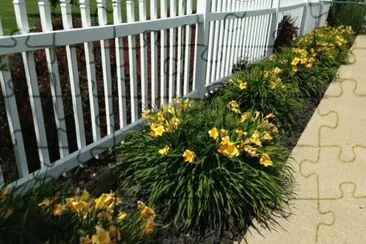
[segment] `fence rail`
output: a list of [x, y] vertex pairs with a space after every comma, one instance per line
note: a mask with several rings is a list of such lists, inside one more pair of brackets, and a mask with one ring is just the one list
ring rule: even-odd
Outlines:
[[[75, 28], [70, 0], [60, 0], [62, 30], [55, 30], [49, 0], [38, 0], [41, 31], [31, 33], [28, 23], [25, 0], [13, 0], [15, 15], [19, 31], [17, 35], [3, 36], [1, 21], [0, 28], [0, 77], [2, 99], [0, 106], [7, 118], [0, 122], [7, 123], [13, 149], [15, 164], [0, 162], [0, 183], [9, 178], [12, 184], [22, 185], [39, 177], [55, 177], [84, 163], [122, 142], [124, 133], [142, 125], [140, 114], [142, 110], [170, 103], [176, 97], [187, 97], [202, 98], [210, 87], [223, 81], [230, 75], [234, 64], [243, 59], [255, 62], [271, 54], [279, 23], [285, 15], [293, 16], [301, 36], [324, 24], [331, 4], [318, 1], [280, 0], [201, 0], [197, 1], [187, 0], [96, 0], [98, 17], [96, 23], [92, 23], [89, 0], [79, 0], [77, 4], [80, 12], [81, 28]], [[37, 52], [44, 53], [48, 76], [49, 91], [42, 86]], [[14, 71], [9, 61], [11, 56], [21, 54], [22, 70]], [[21, 119], [22, 104], [29, 100], [31, 118], [27, 123]], [[12, 178], [5, 173], [15, 165], [18, 175]], [[13, 79], [15, 72], [24, 72], [25, 81]], [[35, 136], [26, 138], [24, 127], [32, 129]], [[16, 95], [18, 86], [26, 88], [26, 94]], [[33, 142], [37, 151], [35, 156], [28, 148]], [[62, 58], [67, 60], [67, 68], [62, 68]], [[127, 23], [122, 23], [122, 16], [127, 16]], [[108, 24], [108, 15], [112, 15], [113, 21]], [[55, 145], [56, 151], [50, 148], [49, 143]], [[50, 140], [48, 136], [53, 133], [57, 135]], [[49, 92], [50, 101], [44, 97]], [[53, 105], [47, 107], [46, 100]], [[45, 110], [45, 106], [53, 111]]]

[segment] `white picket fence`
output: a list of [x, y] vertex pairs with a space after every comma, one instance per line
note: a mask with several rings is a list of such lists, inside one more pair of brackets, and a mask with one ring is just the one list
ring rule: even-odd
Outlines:
[[[23, 185], [35, 178], [44, 177], [55, 177], [76, 167], [120, 143], [123, 139], [124, 132], [136, 128], [142, 124], [140, 112], [144, 109], [170, 103], [176, 97], [187, 97], [202, 98], [208, 89], [225, 81], [231, 73], [232, 66], [242, 58], [255, 62], [271, 54], [272, 47], [278, 24], [284, 15], [291, 15], [296, 21], [300, 35], [311, 31], [316, 27], [324, 24], [330, 4], [317, 1], [283, 0], [198, 0], [197, 6], [190, 0], [124, 0], [124, 9], [120, 0], [97, 0], [98, 26], [92, 26], [89, 0], [78, 0], [83, 28], [73, 28], [70, 0], [60, 0], [63, 30], [53, 31], [50, 6], [47, 0], [38, 0], [42, 32], [30, 33], [29, 28], [25, 0], [13, 0], [19, 35], [3, 36], [1, 22], [0, 23], [0, 66], [9, 64], [6, 56], [21, 53], [24, 66], [40, 165], [38, 170], [30, 172], [28, 165], [21, 125], [16, 104], [23, 101], [17, 101], [13, 93], [13, 81], [9, 70], [0, 70], [0, 81], [10, 132], [14, 146], [15, 161], [19, 179], [11, 184]], [[38, 84], [34, 55], [35, 50], [44, 50], [46, 55], [54, 111], [42, 111], [41, 100]], [[84, 120], [85, 105], [81, 101], [80, 81], [75, 44], [84, 44], [88, 89], [89, 104], [87, 104], [91, 118], [92, 142], [87, 144], [85, 133]], [[61, 82], [68, 82], [70, 86], [77, 145], [77, 151], [70, 152], [61, 87]], [[54, 113], [60, 158], [51, 163], [44, 119], [44, 113]], [[96, 40], [100, 42], [103, 78], [104, 108], [99, 107], [93, 45]], [[65, 47], [67, 56], [69, 81], [61, 80], [55, 52], [55, 47]], [[113, 112], [113, 103], [112, 70], [116, 73], [118, 113]], [[105, 113], [106, 134], [101, 136], [100, 123], [101, 113]], [[107, 22], [107, 15], [110, 9], [113, 13], [113, 24]], [[114, 53], [111, 52], [109, 39], [115, 41]], [[116, 65], [111, 67], [111, 55], [115, 55]], [[127, 22], [122, 23], [122, 16], [127, 16]], [[124, 38], [128, 39], [128, 45], [124, 47]], [[0, 182], [3, 180], [0, 167]], [[147, 13], [147, 2], [151, 9]], [[129, 59], [124, 57], [127, 50]]]

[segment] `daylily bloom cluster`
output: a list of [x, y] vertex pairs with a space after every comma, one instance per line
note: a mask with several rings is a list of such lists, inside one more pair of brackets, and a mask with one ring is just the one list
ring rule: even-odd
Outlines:
[[[79, 244], [112, 244], [121, 242], [121, 228], [127, 216], [127, 213], [121, 210], [122, 199], [112, 192], [103, 194], [97, 198], [91, 197], [89, 193], [84, 190], [81, 195], [74, 196], [64, 199], [63, 199], [57, 194], [51, 198], [46, 198], [40, 203], [38, 205], [45, 214], [55, 218], [70, 217], [68, 220], [74, 222], [74, 225], [80, 235]], [[140, 234], [148, 234], [144, 229]], [[90, 229], [90, 226], [94, 226], [94, 229]], [[149, 232], [151, 234], [151, 226]]]
[[268, 70], [262, 72], [264, 78], [269, 80], [269, 85], [272, 90], [279, 88], [286, 88], [286, 85], [282, 83], [281, 74], [282, 76], [283, 71], [284, 70], [279, 67], [276, 67], [271, 70], [266, 71]]
[[297, 41], [296, 46], [303, 48], [311, 48], [314, 50], [314, 54], [319, 56], [324, 55], [330, 58], [334, 59], [336, 52], [336, 47], [343, 47], [349, 43], [352, 38], [353, 32], [350, 26], [344, 27], [346, 26], [340, 26], [336, 28], [326, 25], [321, 28], [316, 29], [308, 35], [301, 38]]
[[[240, 121], [237, 129], [230, 131], [223, 128], [219, 128], [215, 127], [208, 131], [208, 135], [218, 144], [217, 151], [224, 156], [230, 158], [237, 157], [243, 154], [250, 157], [258, 158], [260, 164], [266, 167], [273, 165], [273, 163], [270, 157], [267, 153], [262, 152], [261, 148], [266, 144], [271, 144], [273, 137], [278, 131], [277, 127], [269, 121], [274, 116], [271, 114], [263, 117], [260, 112], [253, 113], [248, 112], [240, 114]], [[249, 121], [258, 126], [253, 130], [252, 128], [245, 132], [245, 124]]]
[[241, 90], [246, 90], [248, 88], [248, 84], [247, 81], [238, 79], [231, 79], [227, 82], [236, 86]]
[[156, 139], [163, 136], [164, 134], [173, 132], [174, 130], [178, 128], [181, 123], [181, 119], [182, 113], [186, 112], [191, 106], [191, 102], [187, 99], [183, 101], [177, 97], [172, 105], [164, 105], [160, 111], [154, 112], [151, 110], [147, 110], [143, 112], [142, 116], [147, 122], [150, 128], [150, 136]]
[[309, 53], [306, 49], [297, 48], [293, 48], [293, 52], [295, 55], [291, 63], [292, 67], [292, 70], [293, 74], [296, 74], [300, 68], [304, 66], [308, 69], [311, 69], [314, 65], [316, 61], [316, 53], [314, 49], [313, 48], [312, 49], [311, 48]]

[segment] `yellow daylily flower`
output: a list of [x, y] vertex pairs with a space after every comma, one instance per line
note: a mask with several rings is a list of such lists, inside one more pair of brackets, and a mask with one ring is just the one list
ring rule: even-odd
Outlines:
[[281, 74], [283, 70], [277, 67], [275, 68], [274, 68], [273, 72], [277, 75]]
[[257, 155], [257, 149], [249, 145], [246, 145], [248, 144], [244, 142], [242, 145], [243, 148], [245, 152], [246, 152], [253, 157], [256, 157]]
[[229, 109], [235, 113], [240, 113], [240, 111], [238, 103], [235, 101], [233, 100], [229, 102], [228, 105]]
[[79, 214], [80, 215], [84, 215], [88, 212], [89, 208], [88, 204], [84, 201], [73, 201], [72, 203], [71, 201], [72, 211], [73, 211]]
[[141, 217], [145, 218], [154, 217], [154, 219], [156, 215], [153, 209], [149, 207], [145, 206], [141, 212]]
[[165, 121], [165, 117], [163, 112], [161, 111], [157, 113], [158, 118], [158, 122], [163, 123]]
[[263, 140], [270, 141], [274, 138], [267, 132], [265, 132], [263, 136]]
[[273, 164], [273, 163], [271, 159], [268, 154], [264, 153], [263, 153], [260, 158], [260, 164], [266, 167], [274, 165]]
[[175, 107], [173, 106], [168, 106], [167, 110], [170, 114], [175, 115]]
[[245, 131], [238, 129], [235, 131], [239, 138], [240, 138], [247, 135], [247, 132], [243, 132]]
[[251, 113], [250, 112], [246, 112], [242, 114], [241, 117], [240, 122], [242, 123], [249, 119], [251, 117]]
[[307, 58], [303, 58], [300, 60], [301, 64], [306, 64], [308, 62]]
[[234, 157], [239, 155], [239, 151], [235, 144], [229, 140], [225, 139], [220, 144], [219, 149], [218, 147], [218, 152], [219, 152], [225, 156], [228, 157]]
[[260, 138], [260, 135], [258, 131], [255, 131], [255, 134], [254, 132], [250, 139], [250, 142], [260, 147], [262, 146]]
[[276, 88], [278, 85], [278, 83], [277, 83], [272, 80], [270, 82], [270, 87], [272, 90], [276, 89]]
[[247, 89], [247, 85], [248, 87], [247, 82], [242, 82], [239, 84], [239, 88], [242, 90], [243, 90]]
[[155, 223], [154, 223], [153, 219], [149, 218], [147, 221], [143, 230], [143, 235], [149, 235], [153, 233], [155, 227]]
[[109, 232], [102, 228], [103, 227], [97, 226], [96, 227], [96, 234], [92, 236], [92, 243], [95, 244], [111, 244], [111, 241]]
[[212, 129], [208, 131], [209, 136], [214, 139], [216, 140], [219, 136], [219, 132], [217, 128], [215, 127], [213, 128]]
[[150, 135], [153, 137], [158, 137], [163, 136], [163, 135], [165, 132], [166, 131], [163, 125], [161, 125], [153, 123], [153, 124], [150, 125], [150, 129], [151, 129]]
[[118, 216], [117, 217], [117, 221], [118, 223], [122, 223], [127, 216], [127, 213], [123, 212], [120, 212]]
[[54, 207], [53, 212], [52, 211], [53, 216], [61, 216], [66, 212], [66, 208], [65, 206], [60, 204], [56, 204]]
[[194, 162], [196, 158], [196, 154], [192, 151], [187, 149], [188, 150], [185, 150], [183, 154], [184, 162], [191, 163], [191, 164], [194, 163]]
[[43, 209], [43, 210], [47, 209], [50, 205], [51, 204], [51, 200], [49, 198], [45, 198], [42, 202], [37, 205]]
[[300, 61], [301, 60], [297, 57], [295, 57], [292, 62], [291, 64], [294, 66], [297, 66]]
[[170, 150], [170, 147], [166, 145], [166, 146], [158, 151], [161, 155], [167, 155]]
[[275, 116], [271, 113], [267, 115], [263, 118], [265, 119], [274, 118]]
[[175, 117], [171, 120], [171, 121], [174, 127], [175, 128], [176, 128], [181, 124], [181, 120]]

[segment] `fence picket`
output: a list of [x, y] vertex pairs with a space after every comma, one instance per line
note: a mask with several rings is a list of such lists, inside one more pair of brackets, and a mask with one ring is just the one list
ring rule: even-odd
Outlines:
[[[187, 95], [189, 91], [190, 67], [191, 65], [191, 39], [192, 34], [191, 29], [191, 28], [188, 24], [186, 27], [185, 38], [185, 48], [184, 67], [184, 74], [183, 95]], [[186, 13], [187, 15], [192, 14], [192, 0], [187, 0], [186, 11]]]
[[[224, 37], [222, 46], [221, 55], [222, 55], [221, 72], [219, 77], [223, 77], [225, 76], [225, 72], [227, 59], [228, 42], [229, 22], [229, 20], [224, 19], [223, 22], [223, 37]], [[223, 12], [228, 12], [229, 10], [229, 3], [228, 4], [224, 4]], [[230, 2], [232, 0], [227, 0]]]
[[[182, 72], [183, 66], [183, 38], [182, 27], [178, 27], [178, 38], [177, 49], [178, 47], [177, 54], [177, 68], [176, 75], [177, 73], [176, 86], [176, 95], [177, 97], [181, 97], [182, 95], [182, 80], [183, 70]], [[184, 11], [183, 0], [179, 0], [178, 3], [178, 16], [182, 16], [184, 15]]]
[[[8, 57], [0, 57], [0, 81], [1, 89], [4, 101], [7, 118], [14, 151], [18, 174], [20, 178], [25, 177], [29, 174], [29, 172], [25, 150], [22, 132], [19, 118], [17, 104], [16, 99], [13, 87], [13, 83], [9, 69]], [[0, 37], [3, 36], [3, 29], [1, 19], [0, 22]], [[4, 181], [2, 171], [0, 173], [0, 186]], [[1, 171], [1, 165], [0, 168]]]
[[[225, 20], [222, 20], [218, 21], [220, 27], [219, 29], [220, 33], [219, 31], [218, 51], [217, 60], [218, 60], [216, 72], [215, 80], [217, 80], [221, 77], [223, 77], [222, 73], [222, 69], [224, 65], [224, 57], [223, 57], [225, 41], [224, 40], [226, 35], [224, 35], [226, 27], [226, 25]], [[224, 12], [226, 8], [226, 6], [227, 5], [223, 4], [221, 6], [221, 12]]]
[[[147, 34], [143, 33], [141, 34], [140, 35], [140, 60], [141, 80], [141, 96], [142, 101], [141, 103], [142, 107], [142, 111], [146, 109], [148, 105], [148, 101], [147, 82], [147, 48], [146, 50], [147, 44]], [[139, 21], [146, 21], [146, 5], [145, 0], [139, 0]]]
[[[166, 104], [166, 72], [167, 68], [166, 61], [166, 55], [167, 51], [166, 48], [167, 41], [166, 30], [164, 29], [165, 30], [161, 30], [160, 37], [160, 59], [161, 63], [160, 72], [160, 80], [161, 78], [160, 85], [160, 104], [161, 106], [165, 104]], [[161, 10], [160, 17], [161, 19], [167, 18], [167, 0], [161, 0], [160, 3], [160, 12]]]
[[[38, 151], [41, 167], [49, 166], [50, 161], [47, 140], [43, 114], [40, 95], [39, 90], [35, 65], [34, 57], [32, 52], [23, 52], [22, 55], [26, 77], [27, 83], [30, 102], [32, 111], [34, 127], [36, 136]], [[27, 16], [26, 12], [26, 8], [24, 0], [14, 0], [13, 2], [17, 24], [19, 31], [20, 29], [21, 34], [25, 34], [29, 32], [29, 28]]]
[[[234, 20], [234, 26], [233, 45], [232, 52], [231, 65], [231, 69], [238, 61], [238, 47], [239, 43], [240, 27], [240, 20], [241, 20], [240, 16], [237, 16]], [[240, 5], [241, 1], [236, 0], [235, 3], [235, 11], [240, 11]], [[231, 70], [230, 71], [231, 73]]]
[[[128, 50], [129, 56], [130, 86], [131, 108], [131, 121], [133, 122], [137, 121], [138, 117], [137, 98], [137, 85], [136, 64], [136, 41], [135, 36], [128, 36]], [[132, 0], [127, 0], [126, 3], [127, 17], [127, 21], [130, 22], [134, 22], [135, 20], [135, 16], [134, 1]]]
[[[94, 142], [100, 139], [101, 135], [100, 134], [100, 130], [99, 109], [97, 87], [96, 74], [94, 54], [93, 51], [93, 43], [91, 42], [84, 43], [85, 59], [86, 70], [88, 83], [88, 90], [90, 109], [91, 116], [92, 134]], [[92, 26], [91, 22], [90, 13], [90, 0], [79, 0], [80, 11], [81, 15], [82, 27], [84, 28], [88, 28]]]
[[[158, 64], [157, 53], [158, 47], [157, 49], [158, 34], [155, 30], [150, 33], [151, 59], [151, 104], [152, 108], [156, 109], [156, 103], [158, 87]], [[150, 16], [151, 20], [153, 20], [157, 19], [158, 15], [158, 4], [157, 0], [150, 0]]]
[[[220, 25], [220, 21], [216, 21], [214, 25], [215, 25], [214, 34], [214, 38], [213, 36], [214, 42], [213, 47], [212, 66], [212, 70], [209, 83], [213, 82], [217, 79], [216, 74], [217, 74], [216, 70], [219, 65], [218, 55], [219, 53], [218, 51], [220, 43], [219, 45], [219, 43], [220, 35], [219, 37]], [[217, 3], [215, 12], [221, 12], [222, 6], [222, 1], [218, 0], [215, 0]]]
[[[229, 75], [231, 72], [230, 68], [232, 65], [232, 60], [234, 45], [234, 29], [235, 19], [230, 19], [229, 22], [229, 31], [228, 35], [229, 35], [227, 51], [228, 52], [227, 55], [225, 73], [225, 75]], [[231, 0], [230, 3], [229, 8], [229, 12], [234, 11], [235, 8], [234, 3], [235, 5], [235, 0]]]
[[[111, 72], [110, 55], [109, 40], [101, 40], [100, 43], [101, 53], [102, 65], [103, 75], [103, 79], [105, 106], [106, 117], [107, 135], [114, 133], [114, 117], [113, 106], [112, 83]], [[97, 0], [98, 18], [99, 26], [103, 26], [107, 25], [107, 11], [106, 0]]]
[[[176, 29], [172, 27], [169, 31], [169, 40], [170, 38], [169, 45], [169, 94], [169, 98], [168, 102], [171, 103], [173, 102], [175, 87], [174, 80], [175, 82], [176, 62]], [[176, 0], [170, 0], [169, 13], [170, 11], [170, 17], [175, 17], [176, 15]]]
[[[231, 54], [230, 66], [229, 69], [233, 67], [233, 66], [237, 61], [237, 54], [238, 36], [238, 31], [237, 31], [239, 27], [239, 16], [235, 16], [237, 17], [233, 20], [233, 32]], [[233, 4], [233, 11], [238, 11], [240, 2], [237, 0], [235, 0]], [[231, 72], [231, 70], [229, 70], [229, 75]]]
[[[214, 40], [214, 32], [215, 22], [213, 21], [210, 23], [209, 32], [208, 36], [209, 35], [207, 51], [208, 53], [207, 57], [206, 74], [206, 79], [205, 81], [206, 85], [209, 85], [211, 76], [213, 59]], [[215, 0], [212, 1], [211, 11], [214, 12], [217, 10], [216, 3], [218, 2]]]
[[[69, 73], [70, 85], [72, 97], [73, 108], [76, 131], [77, 145], [79, 149], [80, 149], [86, 146], [85, 136], [84, 121], [82, 106], [81, 97], [79, 78], [79, 74], [78, 70], [77, 61], [76, 50], [74, 46], [66, 46], [66, 51], [68, 63], [68, 69]], [[63, 27], [66, 30], [73, 28], [72, 21], [72, 16], [71, 11], [70, 0], [60, 0], [60, 5], [62, 17]]]
[[[127, 125], [127, 121], [126, 94], [126, 88], [125, 81], [126, 83], [125, 71], [124, 52], [123, 39], [117, 37], [115, 40], [116, 64], [117, 78], [118, 100], [119, 116], [119, 125], [120, 129]], [[121, 0], [113, 0], [113, 16], [114, 24], [119, 24], [122, 22], [121, 5]]]
[[[65, 121], [64, 108], [62, 98], [62, 93], [59, 74], [58, 65], [55, 49], [54, 47], [52, 48], [47, 48], [45, 49], [47, 64], [49, 74], [51, 93], [53, 102], [54, 112], [55, 121], [57, 130], [58, 142], [60, 157], [62, 158], [68, 155], [69, 153], [66, 125]], [[42, 28], [43, 32], [53, 31], [52, 24], [51, 13], [50, 9], [50, 5], [47, 0], [39, 0], [38, 4], [39, 6], [40, 16]]]

